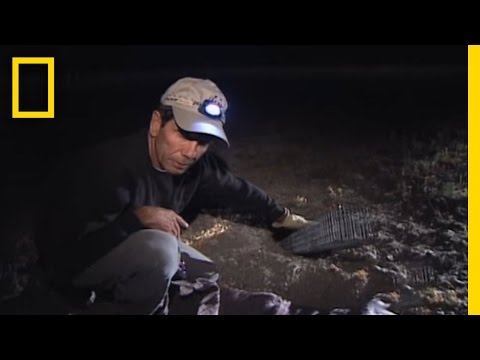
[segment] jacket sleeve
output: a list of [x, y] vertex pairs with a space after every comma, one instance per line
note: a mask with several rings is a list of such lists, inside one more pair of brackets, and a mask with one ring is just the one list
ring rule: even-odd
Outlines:
[[133, 206], [131, 179], [126, 175], [110, 169], [102, 169], [95, 165], [80, 166], [74, 171], [63, 172], [51, 182], [49, 187], [53, 194], [44, 219], [45, 223], [40, 225], [44, 228], [41, 247], [47, 261], [51, 261], [53, 266], [59, 266], [69, 272], [74, 273], [84, 268], [108, 252], [127, 238], [131, 234], [144, 228], [135, 214]]
[[262, 189], [248, 181], [240, 177], [233, 175], [223, 160], [212, 154], [207, 154], [204, 159], [204, 164], [202, 178], [198, 191], [200, 199], [211, 208], [216, 208], [221, 209], [227, 212], [246, 216], [258, 221], [265, 221], [270, 225], [284, 214], [285, 209], [278, 204], [275, 200]]

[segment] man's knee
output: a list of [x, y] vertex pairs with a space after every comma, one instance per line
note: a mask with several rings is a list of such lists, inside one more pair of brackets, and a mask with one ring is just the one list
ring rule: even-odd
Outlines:
[[141, 268], [159, 269], [163, 269], [166, 276], [171, 277], [175, 274], [178, 269], [179, 263], [179, 248], [177, 238], [170, 234], [162, 231], [149, 229], [140, 231], [133, 234], [127, 239], [128, 244], [126, 245], [130, 248], [131, 256], [137, 258]]

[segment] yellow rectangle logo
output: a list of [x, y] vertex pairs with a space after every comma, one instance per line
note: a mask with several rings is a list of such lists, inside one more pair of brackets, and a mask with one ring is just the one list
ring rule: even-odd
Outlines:
[[[54, 57], [17, 57], [12, 59], [12, 118], [54, 118]], [[19, 65], [47, 65], [48, 71], [48, 106], [47, 111], [34, 112], [20, 111], [19, 92]]]

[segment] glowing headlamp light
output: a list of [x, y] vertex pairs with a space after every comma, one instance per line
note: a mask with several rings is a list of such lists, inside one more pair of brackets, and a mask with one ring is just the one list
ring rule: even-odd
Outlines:
[[213, 119], [222, 119], [223, 117], [222, 110], [220, 106], [216, 103], [211, 101], [206, 100], [201, 106], [200, 105], [199, 112]]

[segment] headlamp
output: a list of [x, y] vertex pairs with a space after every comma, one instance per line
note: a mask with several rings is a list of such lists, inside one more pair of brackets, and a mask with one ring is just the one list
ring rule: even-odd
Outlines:
[[209, 118], [221, 120], [223, 119], [223, 115], [221, 106], [217, 103], [213, 101], [209, 100], [208, 100], [202, 103], [199, 108], [199, 112], [209, 117]]

